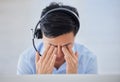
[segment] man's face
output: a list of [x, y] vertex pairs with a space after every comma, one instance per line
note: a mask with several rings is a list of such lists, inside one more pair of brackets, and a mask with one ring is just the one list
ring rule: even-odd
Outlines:
[[43, 41], [44, 47], [46, 50], [47, 46], [51, 45], [57, 48], [57, 54], [56, 52], [57, 58], [56, 56], [56, 61], [59, 61], [63, 59], [64, 57], [64, 55], [62, 51], [62, 47], [64, 46], [68, 46], [69, 45], [73, 46], [74, 40], [74, 36], [73, 32], [69, 32], [71, 33], [64, 34], [54, 38], [48, 38], [43, 35]]

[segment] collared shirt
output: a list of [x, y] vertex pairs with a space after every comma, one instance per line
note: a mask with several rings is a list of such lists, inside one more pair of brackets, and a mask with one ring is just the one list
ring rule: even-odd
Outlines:
[[[73, 48], [74, 53], [76, 50], [78, 53], [78, 74], [96, 74], [97, 72], [97, 63], [96, 56], [91, 53], [93, 52], [91, 52], [84, 46], [80, 44], [76, 43], [74, 43]], [[35, 56], [36, 52], [35, 52], [34, 48], [30, 48], [26, 50], [20, 55], [17, 68], [17, 73], [18, 75], [29, 74], [36, 74], [36, 69], [35, 60]], [[66, 74], [66, 62], [62, 64], [59, 68], [59, 69], [54, 68], [52, 73], [55, 74]], [[37, 47], [40, 53], [42, 54], [44, 51], [43, 46], [43, 42], [40, 42], [40, 43]]]

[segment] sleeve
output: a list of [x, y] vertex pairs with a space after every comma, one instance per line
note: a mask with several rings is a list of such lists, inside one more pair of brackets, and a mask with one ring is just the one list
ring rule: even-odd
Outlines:
[[87, 74], [97, 74], [97, 59], [95, 55], [93, 55], [89, 60], [87, 66], [86, 70], [87, 68], [86, 73]]
[[32, 74], [31, 65], [29, 61], [29, 57], [27, 57], [27, 54], [23, 53], [24, 54], [20, 55], [18, 62], [17, 69], [17, 75], [30, 74]]

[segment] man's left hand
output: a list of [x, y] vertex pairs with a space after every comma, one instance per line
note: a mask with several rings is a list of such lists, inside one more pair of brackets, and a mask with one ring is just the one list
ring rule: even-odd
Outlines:
[[76, 51], [75, 54], [72, 50], [72, 46], [70, 45], [68, 46], [66, 46], [62, 47], [62, 50], [64, 54], [64, 57], [66, 61], [67, 66], [66, 67], [66, 73], [69, 74], [77, 74], [78, 72], [78, 53]]

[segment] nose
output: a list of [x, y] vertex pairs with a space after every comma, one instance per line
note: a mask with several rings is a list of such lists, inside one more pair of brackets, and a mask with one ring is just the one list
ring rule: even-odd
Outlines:
[[60, 56], [62, 56], [63, 55], [62, 48], [59, 44], [58, 46], [57, 55]]

